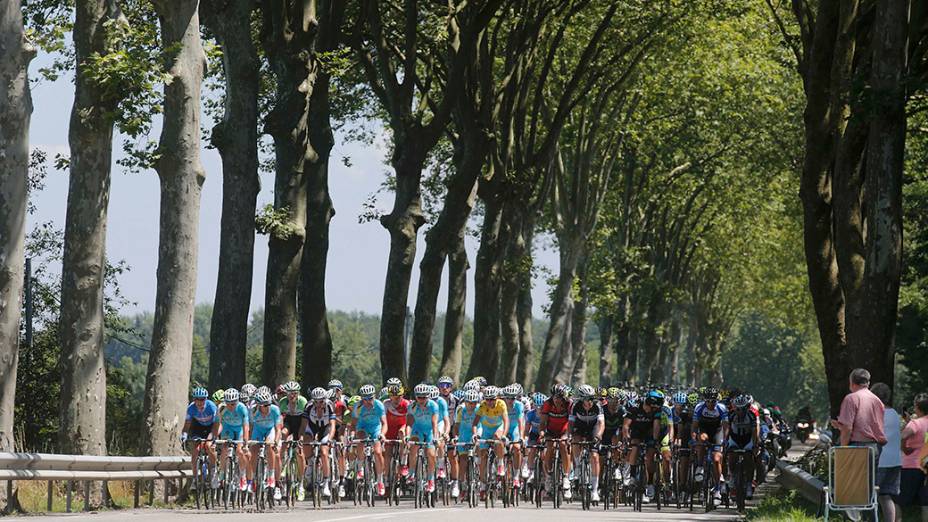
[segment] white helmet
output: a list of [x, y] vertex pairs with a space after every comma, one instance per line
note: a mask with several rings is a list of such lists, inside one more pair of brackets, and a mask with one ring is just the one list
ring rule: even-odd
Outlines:
[[586, 384], [579, 386], [577, 393], [581, 399], [589, 399], [593, 398], [596, 394], [595, 389], [591, 386]]
[[224, 393], [224, 398], [223, 396], [225, 402], [234, 402], [239, 400], [239, 391], [234, 388], [228, 388]]
[[475, 390], [469, 390], [465, 392], [464, 399], [467, 402], [475, 403], [480, 401], [480, 397], [479, 393]]
[[328, 398], [328, 392], [324, 388], [320, 387], [315, 387], [311, 392], [311, 398], [314, 400], [324, 400]]
[[487, 386], [484, 390], [483, 394], [485, 399], [496, 399], [499, 394], [499, 388], [495, 386]]
[[289, 393], [290, 392], [299, 392], [300, 390], [300, 384], [294, 381], [289, 381], [283, 385], [283, 390]]
[[256, 393], [255, 398], [256, 402], [262, 405], [269, 405], [272, 401], [270, 392], [267, 390], [261, 390]]
[[359, 391], [359, 395], [363, 398], [372, 398], [376, 392], [376, 390], [372, 384], [366, 384], [361, 387]]
[[419, 383], [421, 384], [416, 385], [414, 389], [414, 395], [417, 397], [429, 397], [431, 394], [431, 389], [429, 385], [424, 383]]

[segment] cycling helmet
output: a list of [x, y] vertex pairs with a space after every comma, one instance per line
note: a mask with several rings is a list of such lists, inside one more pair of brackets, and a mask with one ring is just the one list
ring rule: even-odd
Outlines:
[[223, 400], [228, 403], [235, 402], [239, 400], [240, 395], [238, 390], [233, 387], [231, 387], [224, 391]]
[[359, 395], [355, 395], [350, 397], [347, 400], [347, 405], [350, 409], [361, 401], [361, 397]]
[[688, 396], [683, 392], [681, 391], [674, 394], [672, 399], [674, 404], [681, 405], [686, 405], [688, 401]]
[[420, 397], [429, 397], [431, 393], [431, 390], [428, 384], [423, 383], [419, 383], [421, 384], [416, 385], [414, 389], [414, 394], [417, 398]]
[[531, 396], [532, 401], [536, 408], [541, 407], [546, 399], [543, 393], [538, 392], [534, 392]]
[[310, 392], [311, 400], [325, 400], [327, 397], [327, 392], [324, 388], [320, 387], [316, 387]]
[[736, 408], [741, 409], [746, 407], [751, 404], [750, 396], [742, 394], [737, 396], [733, 399], [733, 403]]
[[648, 392], [645, 401], [645, 403], [652, 406], [663, 406], [665, 398], [663, 392], [656, 390], [652, 390]]
[[255, 395], [264, 391], [268, 392], [270, 394], [271, 391], [269, 387], [265, 385], [261, 385], [263, 386], [258, 387], [255, 393]]
[[468, 390], [464, 395], [464, 400], [467, 402], [474, 403], [479, 402], [480, 398], [479, 393], [475, 390]]
[[768, 417], [766, 416], [771, 416], [771, 411], [767, 408], [763, 408], [762, 413], [763, 416]]
[[688, 394], [688, 403], [692, 405], [694, 405], [699, 402], [699, 395], [697, 392], [693, 391]]
[[482, 376], [478, 376], [474, 378], [481, 387], [485, 387], [489, 384], [486, 378]]
[[389, 396], [388, 387], [385, 386], [381, 388], [379, 397], [382, 400], [386, 399]]
[[391, 395], [402, 395], [402, 387], [401, 385], [393, 384], [388, 384], [387, 389], [388, 394]]
[[452, 396], [456, 398], [459, 401], [463, 400], [465, 393], [463, 390], [459, 389], [452, 392]]
[[210, 398], [214, 401], [212, 402], [218, 403], [223, 402], [224, 398], [225, 390], [221, 389], [217, 389]]
[[294, 381], [289, 381], [283, 385], [283, 390], [289, 393], [292, 392], [299, 392], [300, 390], [300, 384]]
[[281, 395], [286, 393], [286, 391], [283, 384], [279, 384], [275, 389], [275, 395]]
[[596, 396], [596, 390], [590, 385], [585, 384], [578, 387], [578, 394], [579, 398], [583, 400], [592, 399]]
[[343, 389], [344, 387], [341, 381], [337, 379], [333, 379], [328, 382], [328, 388], [332, 388]]
[[256, 402], [262, 405], [270, 405], [272, 400], [270, 392], [267, 390], [261, 390], [256, 393], [255, 398]]
[[641, 402], [640, 397], [635, 392], [631, 392], [627, 400], [628, 408], [636, 408], [640, 406]]
[[560, 384], [552, 386], [551, 395], [554, 397], [560, 397], [566, 399], [569, 394], [569, 389], [565, 385]]
[[208, 396], [208, 392], [205, 388], [201, 387], [195, 387], [192, 393], [192, 397], [195, 399], [206, 399]]
[[613, 387], [607, 390], [607, 399], [621, 400], [623, 393], [619, 388]]
[[430, 390], [429, 395], [429, 399], [434, 400], [438, 399], [440, 393], [438, 388], [439, 387], [430, 385], [429, 388]]
[[549, 392], [551, 396], [555, 396], [557, 395], [561, 385], [556, 383], [552, 384], [549, 390]]
[[450, 376], [442, 376], [438, 379], [437, 384], [440, 385], [453, 385], [454, 381], [453, 380]]
[[479, 390], [480, 385], [477, 381], [473, 380], [466, 382], [463, 387], [463, 390], [468, 391], [474, 390], [475, 391]]
[[518, 395], [517, 390], [514, 385], [510, 385], [505, 387], [501, 390], [501, 394], [504, 399], [515, 399]]
[[564, 391], [565, 389], [565, 397], [569, 397], [573, 394], [574, 390], [573, 389], [570, 385], [566, 384], [564, 384], [563, 386], [562, 384]]
[[252, 383], [247, 383], [241, 387], [241, 396], [249, 398], [253, 396], [256, 392], [256, 388]]
[[719, 390], [714, 387], [707, 387], [703, 395], [704, 400], [708, 401], [715, 400], [719, 400], [720, 394]]
[[499, 394], [499, 388], [495, 386], [487, 386], [484, 390], [483, 394], [485, 399], [496, 399]]
[[607, 398], [608, 396], [608, 388], [604, 386], [602, 386], [597, 389], [597, 395], [602, 398]]
[[524, 395], [524, 389], [521, 384], [517, 383], [514, 383], [509, 386], [513, 387], [515, 394], [516, 397]]
[[374, 397], [376, 390], [373, 385], [369, 384], [364, 384], [359, 390], [359, 395], [364, 399], [369, 399]]

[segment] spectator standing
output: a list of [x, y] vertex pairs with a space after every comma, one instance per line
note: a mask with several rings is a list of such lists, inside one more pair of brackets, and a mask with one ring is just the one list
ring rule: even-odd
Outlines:
[[897, 517], [897, 511], [894, 497], [899, 495], [902, 462], [901, 445], [901, 433], [902, 429], [899, 414], [891, 407], [891, 389], [884, 383], [875, 383], [870, 390], [880, 399], [884, 407], [884, 431], [887, 441], [880, 454], [876, 478], [879, 494], [878, 499], [883, 515], [883, 520], [893, 522]]
[[928, 486], [926, 486], [926, 475], [919, 461], [919, 456], [923, 451], [928, 435], [928, 394], [923, 393], [916, 396], [914, 403], [915, 418], [908, 422], [901, 435], [902, 439], [902, 471], [900, 489], [900, 493], [896, 500], [901, 508], [914, 505], [921, 507], [921, 518], [923, 522], [928, 522]]
[[859, 368], [852, 371], [849, 377], [849, 388], [851, 392], [845, 396], [842, 402], [838, 418], [832, 421], [832, 426], [840, 430], [840, 446], [859, 446], [870, 447], [879, 455], [881, 447], [887, 442], [883, 426], [884, 408], [882, 401], [870, 391], [870, 372], [865, 369]]

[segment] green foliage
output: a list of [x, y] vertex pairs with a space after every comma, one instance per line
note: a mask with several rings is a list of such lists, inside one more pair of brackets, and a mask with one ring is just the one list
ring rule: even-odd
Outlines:
[[290, 218], [290, 208], [284, 207], [279, 209], [275, 208], [273, 204], [268, 204], [259, 211], [256, 217], [256, 229], [259, 233], [269, 235], [276, 239], [285, 241], [295, 237], [301, 236], [303, 233]]

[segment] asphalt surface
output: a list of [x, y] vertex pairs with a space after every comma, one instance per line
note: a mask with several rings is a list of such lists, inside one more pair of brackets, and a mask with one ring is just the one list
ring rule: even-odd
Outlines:
[[[735, 510], [720, 508], [706, 514], [698, 505], [693, 512], [666, 507], [659, 512], [653, 505], [645, 505], [642, 512], [636, 513], [629, 507], [621, 507], [617, 510], [604, 510], [601, 505], [583, 513], [579, 503], [564, 504], [561, 509], [553, 509], [548, 502], [540, 509], [530, 506], [521, 506], [517, 508], [497, 508], [488, 510], [482, 507], [472, 508], [462, 505], [415, 510], [411, 500], [397, 507], [382, 505], [372, 508], [364, 506], [355, 507], [351, 501], [314, 510], [309, 502], [305, 502], [288, 511], [282, 508], [268, 513], [245, 512], [201, 511], [186, 508], [124, 510], [95, 513], [78, 513], [41, 516], [42, 520], [71, 521], [85, 519], [103, 522], [126, 521], [130, 522], [239, 521], [249, 521], [261, 518], [271, 518], [275, 521], [326, 522], [390, 520], [416, 521], [473, 522], [474, 518], [505, 517], [507, 522], [517, 521], [562, 522], [566, 520], [615, 521], [651, 521], [655, 519], [673, 521], [732, 521], [742, 519]], [[768, 476], [768, 483], [759, 488], [753, 503], [757, 503], [773, 487], [774, 473]], [[795, 441], [787, 459], [796, 459], [810, 448]], [[35, 514], [28, 517], [8, 517], [4, 520], [18, 520], [35, 519]]]

